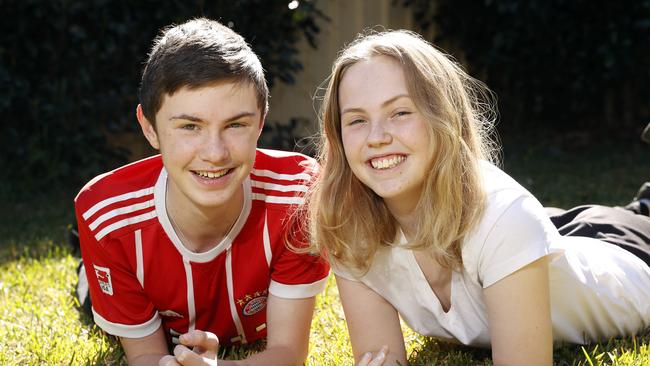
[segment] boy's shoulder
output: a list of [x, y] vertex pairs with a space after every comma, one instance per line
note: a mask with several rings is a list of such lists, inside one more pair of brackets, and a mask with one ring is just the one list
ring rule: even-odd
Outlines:
[[258, 171], [265, 170], [271, 171], [280, 174], [299, 174], [304, 173], [310, 176], [304, 178], [311, 181], [311, 177], [318, 171], [318, 165], [315, 159], [301, 153], [267, 149], [257, 149], [255, 163], [253, 169]]
[[299, 153], [274, 150], [258, 149], [254, 166], [250, 176], [254, 201], [263, 201], [268, 205], [273, 203], [272, 207], [300, 204], [304, 203], [304, 196], [317, 171], [319, 167], [315, 159]]
[[153, 189], [161, 171], [163, 166], [160, 155], [156, 155], [123, 166], [116, 169], [97, 176], [87, 183], [80, 191], [75, 198], [75, 204], [78, 210], [82, 212], [87, 210], [99, 203], [104, 202], [127, 195], [144, 195], [153, 193]]

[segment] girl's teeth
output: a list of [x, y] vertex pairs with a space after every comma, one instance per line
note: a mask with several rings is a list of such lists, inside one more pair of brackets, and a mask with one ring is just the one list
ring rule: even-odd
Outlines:
[[404, 161], [405, 157], [403, 156], [393, 156], [389, 158], [380, 158], [371, 160], [371, 164], [374, 169], [389, 169], [394, 167]]

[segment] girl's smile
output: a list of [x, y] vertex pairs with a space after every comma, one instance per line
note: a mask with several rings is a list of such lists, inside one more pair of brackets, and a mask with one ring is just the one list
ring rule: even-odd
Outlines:
[[343, 74], [339, 88], [339, 101], [341, 117], [341, 129], [342, 141], [348, 164], [356, 177], [384, 200], [393, 214], [413, 211], [419, 200], [426, 175], [424, 171], [430, 167], [433, 156], [433, 148], [430, 143], [427, 122], [410, 96], [402, 66], [392, 58], [384, 56], [374, 56], [366, 60], [353, 64]]

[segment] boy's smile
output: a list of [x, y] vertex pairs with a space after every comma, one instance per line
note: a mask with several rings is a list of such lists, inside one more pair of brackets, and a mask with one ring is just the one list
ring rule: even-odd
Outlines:
[[241, 210], [241, 197], [242, 183], [250, 173], [254, 162], [257, 141], [262, 127], [262, 118], [254, 87], [249, 84], [239, 84], [224, 82], [195, 89], [183, 88], [171, 95], [166, 95], [156, 117], [155, 128], [149, 124], [150, 129], [145, 122], [142, 128], [153, 147], [159, 149], [168, 175], [168, 198], [170, 205], [185, 210], [199, 209], [204, 212], [212, 212], [224, 209], [237, 211]]

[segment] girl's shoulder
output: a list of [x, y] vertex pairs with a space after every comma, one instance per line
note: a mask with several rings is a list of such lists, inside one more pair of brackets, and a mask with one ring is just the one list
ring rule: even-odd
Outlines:
[[482, 185], [488, 199], [496, 200], [495, 198], [505, 199], [509, 197], [516, 199], [518, 197], [522, 195], [532, 195], [520, 184], [513, 178], [494, 164], [484, 160], [479, 161], [479, 169], [482, 180]]
[[[537, 216], [538, 215], [546, 216], [545, 210], [539, 201], [525, 188], [509, 175], [496, 166], [489, 162], [485, 161], [480, 161], [480, 171], [482, 182], [482, 187], [485, 193], [484, 212], [478, 226], [485, 226], [492, 227], [496, 220], [517, 218], [520, 214]], [[505, 218], [503, 213], [517, 211]], [[533, 204], [520, 205], [522, 201]]]
[[514, 179], [497, 167], [487, 162], [481, 162], [481, 171], [484, 189], [486, 196], [483, 214], [477, 225], [463, 241], [462, 255], [464, 269], [471, 274], [481, 283], [486, 286], [535, 259], [548, 253], [550, 245], [559, 234], [549, 219], [545, 209], [537, 199]]

